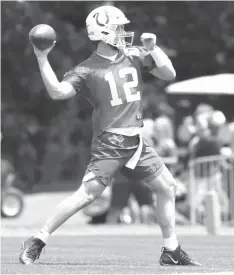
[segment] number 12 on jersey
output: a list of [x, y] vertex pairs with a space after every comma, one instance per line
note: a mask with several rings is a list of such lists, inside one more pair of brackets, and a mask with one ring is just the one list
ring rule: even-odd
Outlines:
[[[127, 67], [129, 68], [124, 68], [119, 70], [119, 74], [120, 78], [125, 78], [126, 75], [131, 74], [132, 76], [132, 81], [124, 82], [123, 87], [126, 97], [127, 103], [131, 102], [136, 101], [141, 99], [141, 96], [140, 91], [136, 91], [135, 90], [134, 95], [131, 90], [132, 88], [136, 88], [138, 85], [138, 80], [137, 71], [136, 69], [132, 67]], [[111, 102], [110, 100], [111, 106], [115, 106], [123, 104], [122, 100], [119, 96], [116, 84], [113, 73], [109, 72], [105, 74], [105, 80], [108, 81], [112, 97], [112, 98]]]

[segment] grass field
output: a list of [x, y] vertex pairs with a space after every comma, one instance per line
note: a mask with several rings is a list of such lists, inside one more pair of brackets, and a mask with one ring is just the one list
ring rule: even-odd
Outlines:
[[1, 274], [176, 274], [180, 273], [188, 274], [192, 273], [197, 274], [224, 272], [231, 272], [227, 274], [234, 274], [234, 236], [180, 236], [180, 241], [184, 250], [188, 252], [198, 261], [202, 263], [202, 267], [160, 267], [158, 262], [162, 241], [161, 236], [145, 235], [147, 234], [135, 236], [134, 234], [126, 236], [104, 234], [100, 235], [58, 236], [52, 236], [44, 253], [42, 253], [40, 260], [36, 265], [30, 266], [26, 266], [19, 264], [18, 259], [20, 244], [26, 237], [2, 237], [1, 270]]

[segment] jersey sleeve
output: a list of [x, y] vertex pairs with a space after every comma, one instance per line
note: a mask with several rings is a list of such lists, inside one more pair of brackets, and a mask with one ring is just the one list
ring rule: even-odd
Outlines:
[[84, 88], [86, 81], [89, 69], [85, 67], [76, 66], [78, 67], [76, 67], [69, 71], [65, 74], [62, 80], [63, 81], [70, 83], [74, 88], [77, 93], [81, 93]]

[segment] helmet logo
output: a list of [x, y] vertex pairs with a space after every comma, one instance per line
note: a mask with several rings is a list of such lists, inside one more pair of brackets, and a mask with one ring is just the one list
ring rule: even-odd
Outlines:
[[96, 22], [99, 26], [103, 27], [107, 24], [109, 23], [109, 17], [107, 12], [105, 10], [105, 21], [103, 20], [104, 18], [102, 18], [101, 22], [102, 21], [101, 23], [100, 21], [100, 17], [99, 19], [100, 13], [97, 13], [93, 16], [95, 17], [96, 15]]

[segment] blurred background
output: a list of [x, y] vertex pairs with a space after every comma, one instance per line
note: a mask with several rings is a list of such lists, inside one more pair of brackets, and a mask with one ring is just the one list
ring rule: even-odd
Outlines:
[[[79, 187], [86, 165], [89, 160], [92, 135], [91, 121], [92, 107], [84, 98], [78, 96], [61, 102], [51, 100], [44, 87], [33, 51], [28, 39], [28, 32], [37, 24], [48, 24], [55, 29], [58, 41], [49, 58], [59, 80], [74, 66], [88, 57], [94, 49], [86, 34], [85, 20], [89, 12], [97, 6], [108, 4], [114, 5], [122, 10], [131, 21], [128, 28], [135, 32], [135, 45], [140, 45], [140, 35], [144, 32], [151, 32], [157, 34], [157, 43], [171, 58], [177, 73], [176, 86], [148, 75], [144, 75], [145, 87], [143, 103], [145, 123], [142, 133], [145, 139], [154, 146], [176, 178], [178, 183], [176, 204], [178, 224], [205, 224], [207, 196], [213, 192], [210, 197], [209, 218], [214, 214], [212, 209], [219, 209], [222, 223], [232, 226], [234, 218], [234, 82], [234, 37], [233, 33], [234, 11], [234, 3], [230, 1], [200, 2], [193, 1], [179, 2], [165, 2], [131, 1], [121, 2], [19, 1], [1, 2], [1, 62], [2, 67], [1, 120], [1, 151], [2, 217], [24, 217], [27, 221], [30, 209], [39, 209], [44, 202], [45, 211], [40, 211], [39, 220], [45, 219], [49, 211], [68, 193]], [[94, 224], [107, 223], [158, 223], [153, 211], [158, 197], [149, 191], [145, 185], [130, 182], [119, 173], [102, 197], [80, 214], [82, 222]], [[212, 75], [222, 78], [203, 78]], [[183, 82], [192, 79], [197, 82]]]

